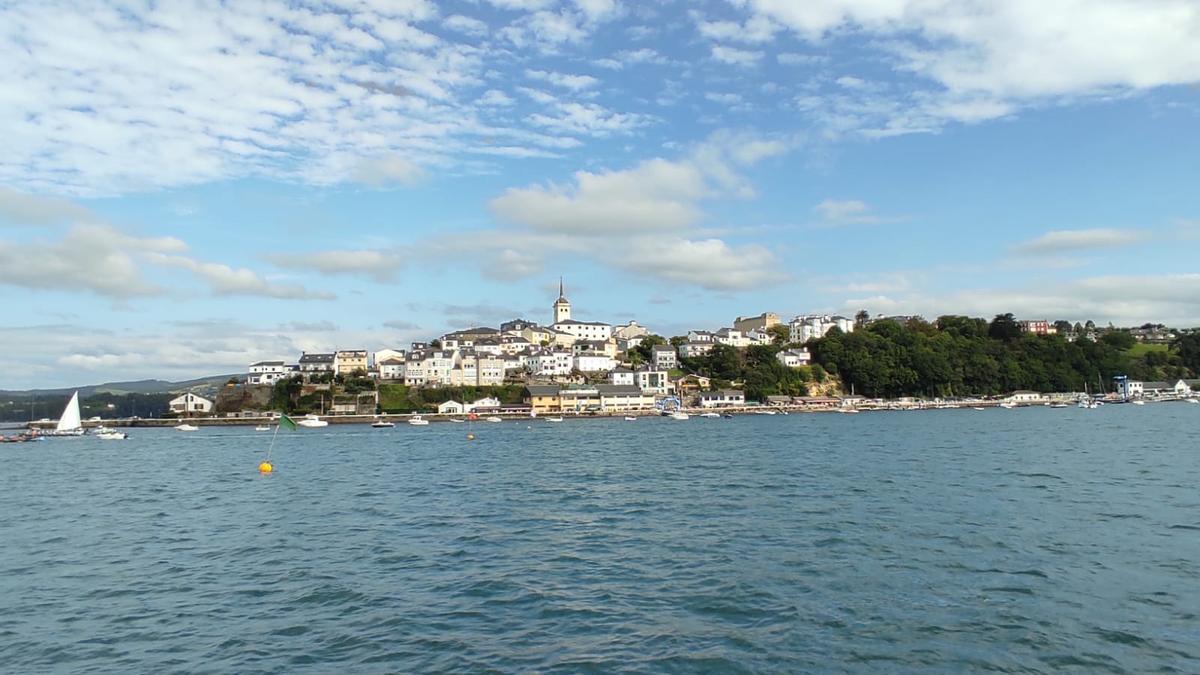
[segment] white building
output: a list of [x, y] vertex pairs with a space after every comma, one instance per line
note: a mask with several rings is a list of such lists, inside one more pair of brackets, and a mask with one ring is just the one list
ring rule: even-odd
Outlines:
[[590, 322], [571, 320], [556, 322], [552, 328], [558, 331], [574, 336], [577, 340], [606, 341], [613, 336], [613, 326], [602, 322]]
[[399, 359], [404, 360], [406, 351], [388, 348], [385, 348], [377, 351], [372, 354], [372, 363], [378, 368], [379, 365], [385, 361], [393, 359]]
[[344, 375], [350, 375], [360, 371], [364, 373], [369, 369], [368, 354], [367, 350], [340, 350], [335, 353], [334, 364], [334, 370], [337, 374]]
[[531, 355], [527, 360], [527, 368], [533, 377], [549, 377], [570, 375], [573, 365], [573, 357], [570, 351], [556, 350], [542, 350]]
[[712, 343], [716, 342], [716, 334], [710, 331], [696, 330], [688, 331], [687, 337], [689, 343]]
[[609, 380], [611, 384], [619, 386], [635, 386], [637, 379], [634, 371], [626, 368], [618, 368], [611, 371], [609, 375]]
[[811, 354], [807, 348], [800, 348], [798, 349], [785, 350], [777, 353], [777, 358], [783, 366], [790, 368], [796, 368], [809, 365], [811, 362]]
[[803, 343], [813, 339], [818, 339], [823, 337], [835, 327], [846, 333], [852, 332], [854, 328], [854, 321], [845, 317], [834, 315], [802, 315], [794, 318], [789, 324], [789, 341], [795, 343]]
[[655, 368], [662, 370], [668, 370], [676, 368], [678, 365], [677, 350], [669, 345], [657, 345], [651, 348], [652, 362]]
[[705, 408], [734, 407], [745, 406], [745, 400], [744, 393], [739, 390], [727, 389], [723, 390], [702, 392], [700, 395], [700, 407]]
[[449, 400], [442, 403], [437, 406], [437, 412], [440, 414], [448, 414], [452, 415], [463, 414], [465, 410], [464, 404], [453, 400]]
[[406, 371], [406, 361], [402, 358], [389, 358], [383, 361], [376, 363], [380, 380], [404, 380]]
[[247, 383], [251, 385], [263, 385], [272, 386], [277, 382], [294, 374], [296, 367], [287, 365], [282, 361], [263, 361], [249, 365]]
[[629, 340], [646, 336], [650, 333], [645, 327], [632, 320], [627, 323], [613, 326], [613, 335], [619, 339]]
[[695, 358], [711, 352], [716, 343], [710, 341], [708, 342], [690, 342], [683, 344], [678, 347], [678, 355], [683, 358]]
[[664, 370], [646, 368], [634, 371], [635, 379], [634, 384], [639, 387], [642, 391], [654, 394], [664, 395], [670, 393], [673, 389], [668, 373]]
[[582, 372], [608, 372], [613, 370], [616, 366], [616, 362], [614, 358], [608, 355], [592, 353], [583, 353], [574, 357], [574, 368]]
[[298, 363], [300, 371], [305, 374], [316, 373], [333, 372], [335, 356], [333, 353], [302, 353]]
[[205, 398], [190, 392], [189, 392], [169, 401], [169, 409], [174, 413], [182, 415], [188, 415], [207, 414], [211, 412], [213, 407], [213, 402]]
[[750, 342], [742, 332], [742, 331], [731, 328], [722, 328], [713, 335], [713, 339], [716, 343], [739, 348], [749, 346]]

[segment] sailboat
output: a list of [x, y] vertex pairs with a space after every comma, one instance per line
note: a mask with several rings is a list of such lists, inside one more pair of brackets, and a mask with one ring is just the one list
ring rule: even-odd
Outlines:
[[58, 421], [55, 429], [45, 434], [52, 436], [80, 436], [84, 434], [85, 430], [82, 425], [79, 402], [78, 392], [76, 391], [72, 396]]

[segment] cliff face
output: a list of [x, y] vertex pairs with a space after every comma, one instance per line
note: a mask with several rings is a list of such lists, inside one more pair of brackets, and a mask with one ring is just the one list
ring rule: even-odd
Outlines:
[[218, 393], [214, 405], [214, 410], [217, 415], [231, 412], [252, 411], [268, 411], [272, 390], [271, 386], [259, 385], [223, 386]]

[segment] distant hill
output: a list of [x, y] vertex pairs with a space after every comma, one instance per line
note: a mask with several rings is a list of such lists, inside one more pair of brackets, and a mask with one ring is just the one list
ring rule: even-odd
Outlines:
[[232, 377], [244, 378], [244, 375], [227, 375], [210, 376], [191, 380], [172, 382], [157, 379], [108, 383], [51, 389], [43, 389], [16, 391], [12, 390], [0, 390], [0, 398], [12, 398], [66, 395], [76, 391], [84, 398], [97, 394], [107, 393], [116, 395], [133, 394], [148, 394], [171, 393], [189, 391], [213, 391], [218, 389]]

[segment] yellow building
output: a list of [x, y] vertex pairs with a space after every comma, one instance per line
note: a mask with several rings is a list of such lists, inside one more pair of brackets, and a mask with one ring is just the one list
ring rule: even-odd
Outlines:
[[348, 375], [360, 370], [365, 374], [368, 368], [368, 352], [365, 350], [343, 350], [335, 352], [334, 365], [335, 374]]
[[531, 411], [536, 414], [555, 414], [562, 411], [562, 400], [559, 387], [551, 385], [527, 385], [523, 402], [531, 406]]

